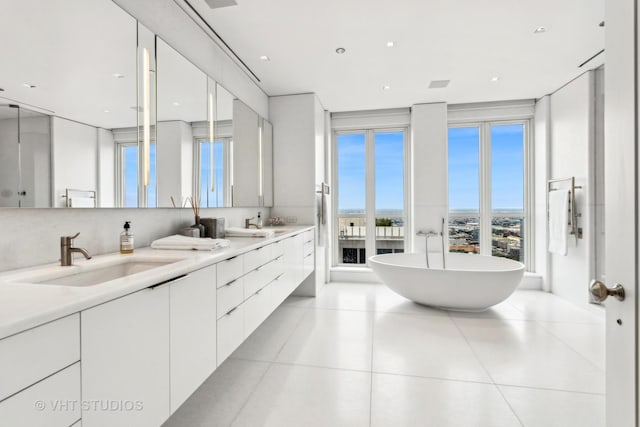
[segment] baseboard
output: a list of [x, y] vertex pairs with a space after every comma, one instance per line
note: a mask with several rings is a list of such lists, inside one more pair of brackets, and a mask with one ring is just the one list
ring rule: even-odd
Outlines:
[[518, 287], [518, 289], [525, 290], [543, 290], [543, 280], [542, 275], [536, 273], [526, 272], [525, 271], [522, 281]]
[[382, 283], [378, 277], [370, 268], [364, 267], [335, 267], [330, 269], [330, 282], [368, 283]]

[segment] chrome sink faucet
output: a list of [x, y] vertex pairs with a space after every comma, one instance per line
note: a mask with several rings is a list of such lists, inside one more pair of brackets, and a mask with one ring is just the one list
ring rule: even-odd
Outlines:
[[257, 224], [249, 222], [255, 218], [256, 217], [252, 217], [250, 218], [246, 218], [245, 221], [245, 227], [246, 229], [250, 229], [252, 226], [258, 229], [262, 227]]
[[79, 232], [73, 236], [62, 236], [60, 239], [61, 266], [69, 266], [73, 265], [73, 253], [78, 252], [82, 254], [87, 260], [92, 258], [86, 249], [73, 247], [73, 239], [77, 238], [80, 234]]

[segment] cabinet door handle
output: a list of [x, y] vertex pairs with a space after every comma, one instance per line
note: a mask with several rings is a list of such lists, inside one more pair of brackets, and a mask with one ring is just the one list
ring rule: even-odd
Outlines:
[[237, 281], [237, 279], [235, 279], [231, 281], [224, 285], [222, 286], [225, 287], [229, 287]]
[[225, 316], [230, 316], [233, 312], [237, 310], [238, 307], [237, 306], [235, 307], [226, 313]]
[[179, 276], [163, 281], [148, 287], [148, 289], [155, 289], [155, 288], [168, 283], [180, 281], [188, 276], [188, 274], [184, 274]]

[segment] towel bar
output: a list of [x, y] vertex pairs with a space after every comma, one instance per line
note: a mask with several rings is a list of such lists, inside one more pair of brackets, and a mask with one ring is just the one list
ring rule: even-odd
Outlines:
[[[554, 179], [547, 181], [547, 207], [549, 203], [548, 196], [549, 192], [559, 190], [559, 188], [552, 188], [552, 185], [556, 183], [566, 182], [570, 183], [569, 194], [570, 199], [569, 202], [569, 216], [570, 234], [575, 236], [577, 246], [578, 239], [582, 239], [582, 228], [578, 228], [578, 218], [582, 216], [581, 213], [577, 213], [575, 194], [575, 190], [582, 189], [582, 186], [575, 186], [575, 177], [573, 176], [569, 178]], [[547, 210], [547, 215], [549, 218], [549, 213]]]

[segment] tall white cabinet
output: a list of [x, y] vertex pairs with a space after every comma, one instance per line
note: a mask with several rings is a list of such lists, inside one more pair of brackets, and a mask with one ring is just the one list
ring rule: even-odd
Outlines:
[[[328, 219], [323, 223], [318, 216], [321, 210], [320, 196], [317, 192], [322, 182], [330, 182], [326, 159], [327, 155], [326, 146], [325, 111], [315, 93], [295, 95], [271, 97], [269, 101], [270, 119], [273, 125], [274, 164], [278, 166], [274, 171], [274, 206], [271, 211], [272, 216], [296, 216], [299, 223], [317, 225], [318, 234], [315, 238], [315, 249], [312, 264], [316, 267], [314, 272], [295, 290], [294, 295], [315, 296], [321, 287], [328, 279], [325, 274], [326, 255], [330, 241], [327, 234], [331, 224]], [[330, 206], [326, 211], [330, 217]], [[330, 202], [328, 197], [324, 202]]]

